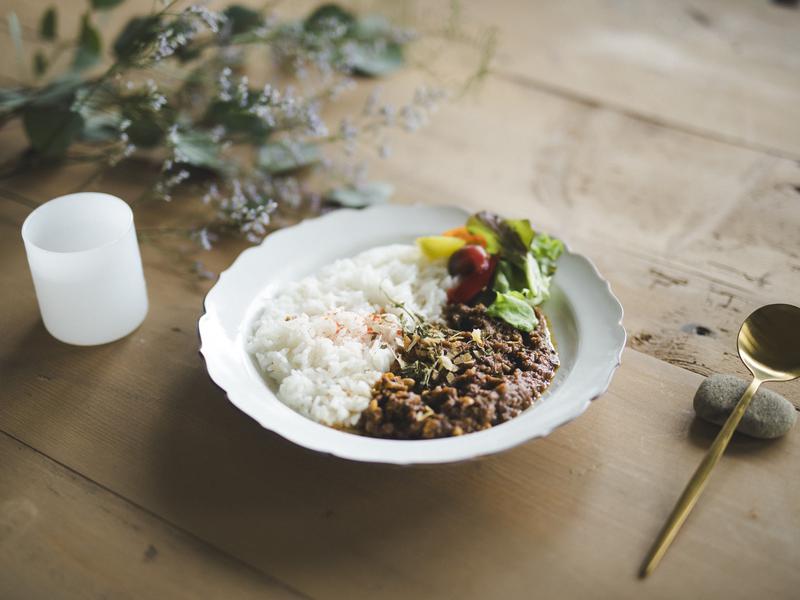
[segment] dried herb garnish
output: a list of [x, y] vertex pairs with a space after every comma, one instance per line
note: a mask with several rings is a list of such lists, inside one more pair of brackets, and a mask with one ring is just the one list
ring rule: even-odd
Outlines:
[[403, 330], [403, 345], [399, 352], [395, 353], [399, 368], [398, 373], [401, 377], [413, 379], [415, 383], [415, 388], [419, 391], [451, 382], [454, 375], [465, 370], [474, 363], [479, 353], [491, 352], [485, 348], [480, 330], [476, 330], [469, 332], [452, 329], [443, 324], [428, 322], [421, 316], [408, 309], [404, 303], [393, 299], [384, 289], [383, 291], [393, 307], [403, 311], [410, 319], [401, 319]]

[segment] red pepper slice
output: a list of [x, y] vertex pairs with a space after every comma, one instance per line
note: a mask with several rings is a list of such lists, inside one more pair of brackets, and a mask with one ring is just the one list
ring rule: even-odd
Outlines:
[[448, 303], [466, 303], [476, 296], [481, 290], [489, 284], [496, 267], [498, 261], [496, 256], [491, 256], [488, 267], [481, 271], [476, 271], [465, 277], [455, 286], [447, 291]]

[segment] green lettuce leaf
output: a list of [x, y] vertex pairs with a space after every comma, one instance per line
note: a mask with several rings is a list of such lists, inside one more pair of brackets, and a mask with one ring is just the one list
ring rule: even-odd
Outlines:
[[488, 315], [501, 319], [517, 329], [525, 332], [529, 332], [535, 329], [538, 325], [538, 320], [533, 308], [522, 293], [514, 291], [504, 293], [497, 293], [494, 301], [487, 310]]
[[498, 233], [499, 220], [496, 215], [483, 211], [469, 217], [466, 224], [466, 228], [470, 233], [482, 236], [487, 241], [486, 249], [489, 254], [498, 254], [500, 250], [499, 231]]
[[524, 248], [530, 247], [532, 241], [533, 241], [535, 233], [528, 219], [506, 219], [504, 222], [506, 226], [510, 228], [518, 237]]
[[546, 234], [539, 233], [534, 236], [530, 245], [530, 251], [538, 263], [543, 274], [548, 277], [552, 276], [555, 272], [556, 268], [556, 262], [565, 249], [562, 241], [551, 237]]
[[542, 272], [541, 266], [531, 253], [525, 254], [524, 263], [525, 287], [521, 291], [529, 302], [535, 306], [540, 304], [546, 300], [549, 296], [549, 292], [551, 277], [545, 276]]

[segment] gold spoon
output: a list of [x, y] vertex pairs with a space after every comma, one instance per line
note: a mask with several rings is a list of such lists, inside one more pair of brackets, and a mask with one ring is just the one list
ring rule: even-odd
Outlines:
[[738, 334], [738, 351], [741, 359], [753, 375], [753, 380], [745, 391], [713, 442], [707, 453], [687, 485], [650, 551], [640, 573], [640, 577], [647, 577], [656, 568], [699, 498], [706, 485], [712, 470], [723, 454], [735, 430], [761, 383], [768, 381], [788, 381], [800, 377], [800, 308], [786, 304], [771, 304], [757, 309], [745, 320]]

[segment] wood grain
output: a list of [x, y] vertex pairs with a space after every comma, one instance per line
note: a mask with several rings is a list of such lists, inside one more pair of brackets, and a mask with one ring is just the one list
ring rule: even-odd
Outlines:
[[[194, 326], [200, 292], [169, 284], [176, 275], [158, 267], [169, 260], [148, 248], [146, 261], [153, 311], [143, 326], [130, 337], [105, 347], [76, 349], [54, 341], [44, 331], [31, 301], [8, 306], [2, 328], [10, 332], [0, 374], [9, 393], [0, 404], [0, 428], [192, 534], [312, 597], [349, 597], [363, 593], [397, 598], [410, 592], [427, 597], [504, 595], [518, 598], [533, 590], [546, 595], [637, 597], [707, 596], [721, 591], [734, 598], [760, 593], [789, 598], [797, 585], [798, 482], [791, 476], [798, 440], [795, 434], [773, 444], [738, 438], [665, 565], [653, 579], [641, 583], [634, 578], [638, 563], [683, 483], [714, 434], [714, 427], [694, 422], [689, 401], [701, 377], [629, 350], [610, 392], [584, 416], [545, 439], [484, 461], [433, 469], [395, 469], [349, 463], [306, 452], [270, 434], [233, 408], [208, 380], [197, 353]], [[753, 572], [731, 578], [728, 570], [745, 555]], [[585, 578], [566, 575], [588, 568]], [[12, 253], [16, 240], [3, 246]]]
[[[610, 280], [626, 309], [626, 326], [637, 349], [705, 375], [714, 372], [745, 372], [735, 353], [735, 336], [742, 319], [757, 306], [772, 302], [792, 301], [800, 295], [800, 213], [797, 209], [800, 168], [797, 163], [642, 122], [599, 108], [591, 108], [492, 78], [479, 94], [444, 108], [428, 128], [412, 136], [395, 137], [393, 159], [373, 166], [374, 176], [395, 182], [398, 201], [460, 204], [475, 209], [497, 202], [507, 213], [529, 216], [536, 225], [563, 237], [573, 248], [590, 256]], [[7, 189], [22, 190], [37, 201], [63, 193], [87, 176], [84, 167], [30, 174], [4, 184]], [[180, 206], [138, 211], [141, 228], [185, 226], [194, 203], [189, 198]], [[135, 168], [97, 183], [96, 187], [131, 199], [141, 194]], [[226, 267], [233, 253], [194, 253], [218, 271]], [[405, 97], [410, 83], [402, 75], [387, 85], [387, 96]], [[779, 389], [800, 408], [800, 382], [792, 382]], [[507, 114], [526, 115], [514, 128], [507, 123]], [[480, 135], [470, 134], [473, 122], [482, 122]], [[696, 335], [696, 325], [708, 330], [709, 335]]]
[[[460, 3], [462, 20], [496, 26], [500, 33], [495, 72], [510, 80], [593, 105], [601, 105], [650, 121], [788, 157], [800, 158], [800, 38], [800, 11], [773, 1], [717, 0], [619, 2], [612, 0], [529, 2], [525, 0], [502, 0], [494, 3], [471, 0]], [[414, 15], [414, 24], [423, 29], [447, 22], [452, 3], [408, 1], [393, 4], [359, 0], [351, 4]], [[35, 33], [39, 15], [50, 4], [45, 0], [11, 3], [21, 20], [30, 47], [35, 47]], [[104, 32], [114, 32], [128, 17], [152, 4], [147, 0], [134, 0], [100, 18]], [[10, 41], [5, 34], [0, 39], [0, 75], [18, 77], [19, 71]], [[81, 11], [62, 11], [61, 20], [65, 31], [75, 29]], [[282, 12], [302, 13], [311, 3], [304, 0], [280, 7]], [[256, 0], [243, 0], [241, 4], [259, 5]], [[226, 4], [215, 0], [211, 6]]]
[[[0, 592], [0, 597], [109, 596], [116, 597], [303, 595], [314, 597], [673, 597], [792, 598], [800, 586], [800, 483], [796, 479], [797, 431], [773, 444], [737, 437], [679, 540], [654, 578], [636, 581], [638, 564], [716, 429], [692, 419], [691, 397], [703, 374], [744, 371], [735, 355], [735, 331], [750, 309], [772, 301], [800, 302], [800, 184], [796, 12], [759, 2], [617, 3], [599, 0], [588, 3], [465, 3], [464, 15], [500, 25], [500, 52], [495, 70], [481, 89], [442, 109], [428, 128], [412, 136], [395, 136], [392, 160], [374, 165], [374, 176], [394, 182], [399, 202], [451, 203], [527, 216], [594, 260], [624, 304], [630, 345], [610, 391], [582, 417], [547, 438], [486, 460], [434, 469], [400, 469], [350, 463], [308, 453], [265, 431], [231, 406], [207, 378], [197, 352], [196, 323], [209, 282], [190, 273], [193, 260], [219, 273], [245, 245], [226, 239], [211, 252], [198, 251], [187, 239], [158, 230], [189, 226], [201, 210], [191, 197], [135, 208], [152, 306], [145, 324], [127, 339], [99, 348], [71, 348], [48, 337], [40, 322], [18, 229], [32, 205], [76, 188], [89, 172], [81, 165], [33, 171], [0, 183], [0, 432], [0, 520]], [[96, 183], [95, 187], [131, 200], [139, 195], [145, 167], [133, 163]], [[420, 74], [404, 72], [385, 82], [385, 98], [400, 104], [418, 82]], [[23, 148], [19, 127], [0, 132], [0, 160]], [[24, 25], [32, 27], [45, 2], [14, 3]], [[0, 32], [0, 75], [14, 74], [7, 41]], [[773, 387], [800, 407], [800, 382]], [[110, 31], [137, 4], [132, 1], [105, 21]], [[463, 69], [463, 58], [440, 56], [438, 68]], [[440, 23], [447, 11], [445, 2], [430, 9], [430, 23]], [[142, 562], [150, 543], [159, 550], [157, 561]], [[356, 94], [336, 110], [352, 110], [362, 100]]]
[[777, 2], [715, 0], [663, 2], [619, 2], [612, 0], [577, 2], [506, 0], [499, 11], [496, 3], [476, 2], [465, 5], [464, 14], [496, 23], [501, 30], [501, 47], [497, 68], [505, 77], [544, 90], [553, 91], [592, 104], [601, 104], [649, 122], [665, 123], [673, 127], [792, 158], [800, 158], [800, 35], [800, 10], [779, 6]]
[[0, 597], [8, 600], [44, 598], [196, 598], [200, 597], [217, 598], [303, 598], [300, 594], [244, 565], [94, 484], [4, 434], [0, 434], [0, 542]]
[[[398, 469], [345, 462], [306, 452], [270, 434], [232, 407], [205, 377], [192, 341], [187, 343], [183, 333], [159, 334], [153, 319], [131, 338], [104, 348], [79, 353], [48, 339], [37, 327], [27, 333], [29, 345], [19, 345], [12, 374], [2, 374], [19, 399], [0, 408], [0, 428], [216, 546], [313, 597], [343, 598], [361, 594], [402, 597], [410, 593], [427, 597], [520, 597], [532, 591], [546, 595], [559, 591], [567, 597], [671, 597], [691, 595], [747, 598], [757, 593], [790, 598], [798, 584], [796, 531], [800, 524], [796, 504], [800, 483], [791, 476], [799, 442], [795, 434], [774, 444], [737, 439], [697, 511], [657, 576], [645, 583], [635, 580], [636, 567], [680, 488], [715, 432], [713, 427], [693, 422], [690, 399], [701, 377], [629, 350], [610, 392], [584, 416], [545, 439], [484, 461], [429, 469]], [[92, 371], [98, 393], [87, 393], [81, 374]], [[749, 572], [732, 575], [729, 567], [745, 556]], [[175, 313], [169, 319], [180, 326], [193, 318]], [[34, 364], [29, 353], [35, 347], [39, 359]], [[568, 576], [587, 569], [585, 577]]]

